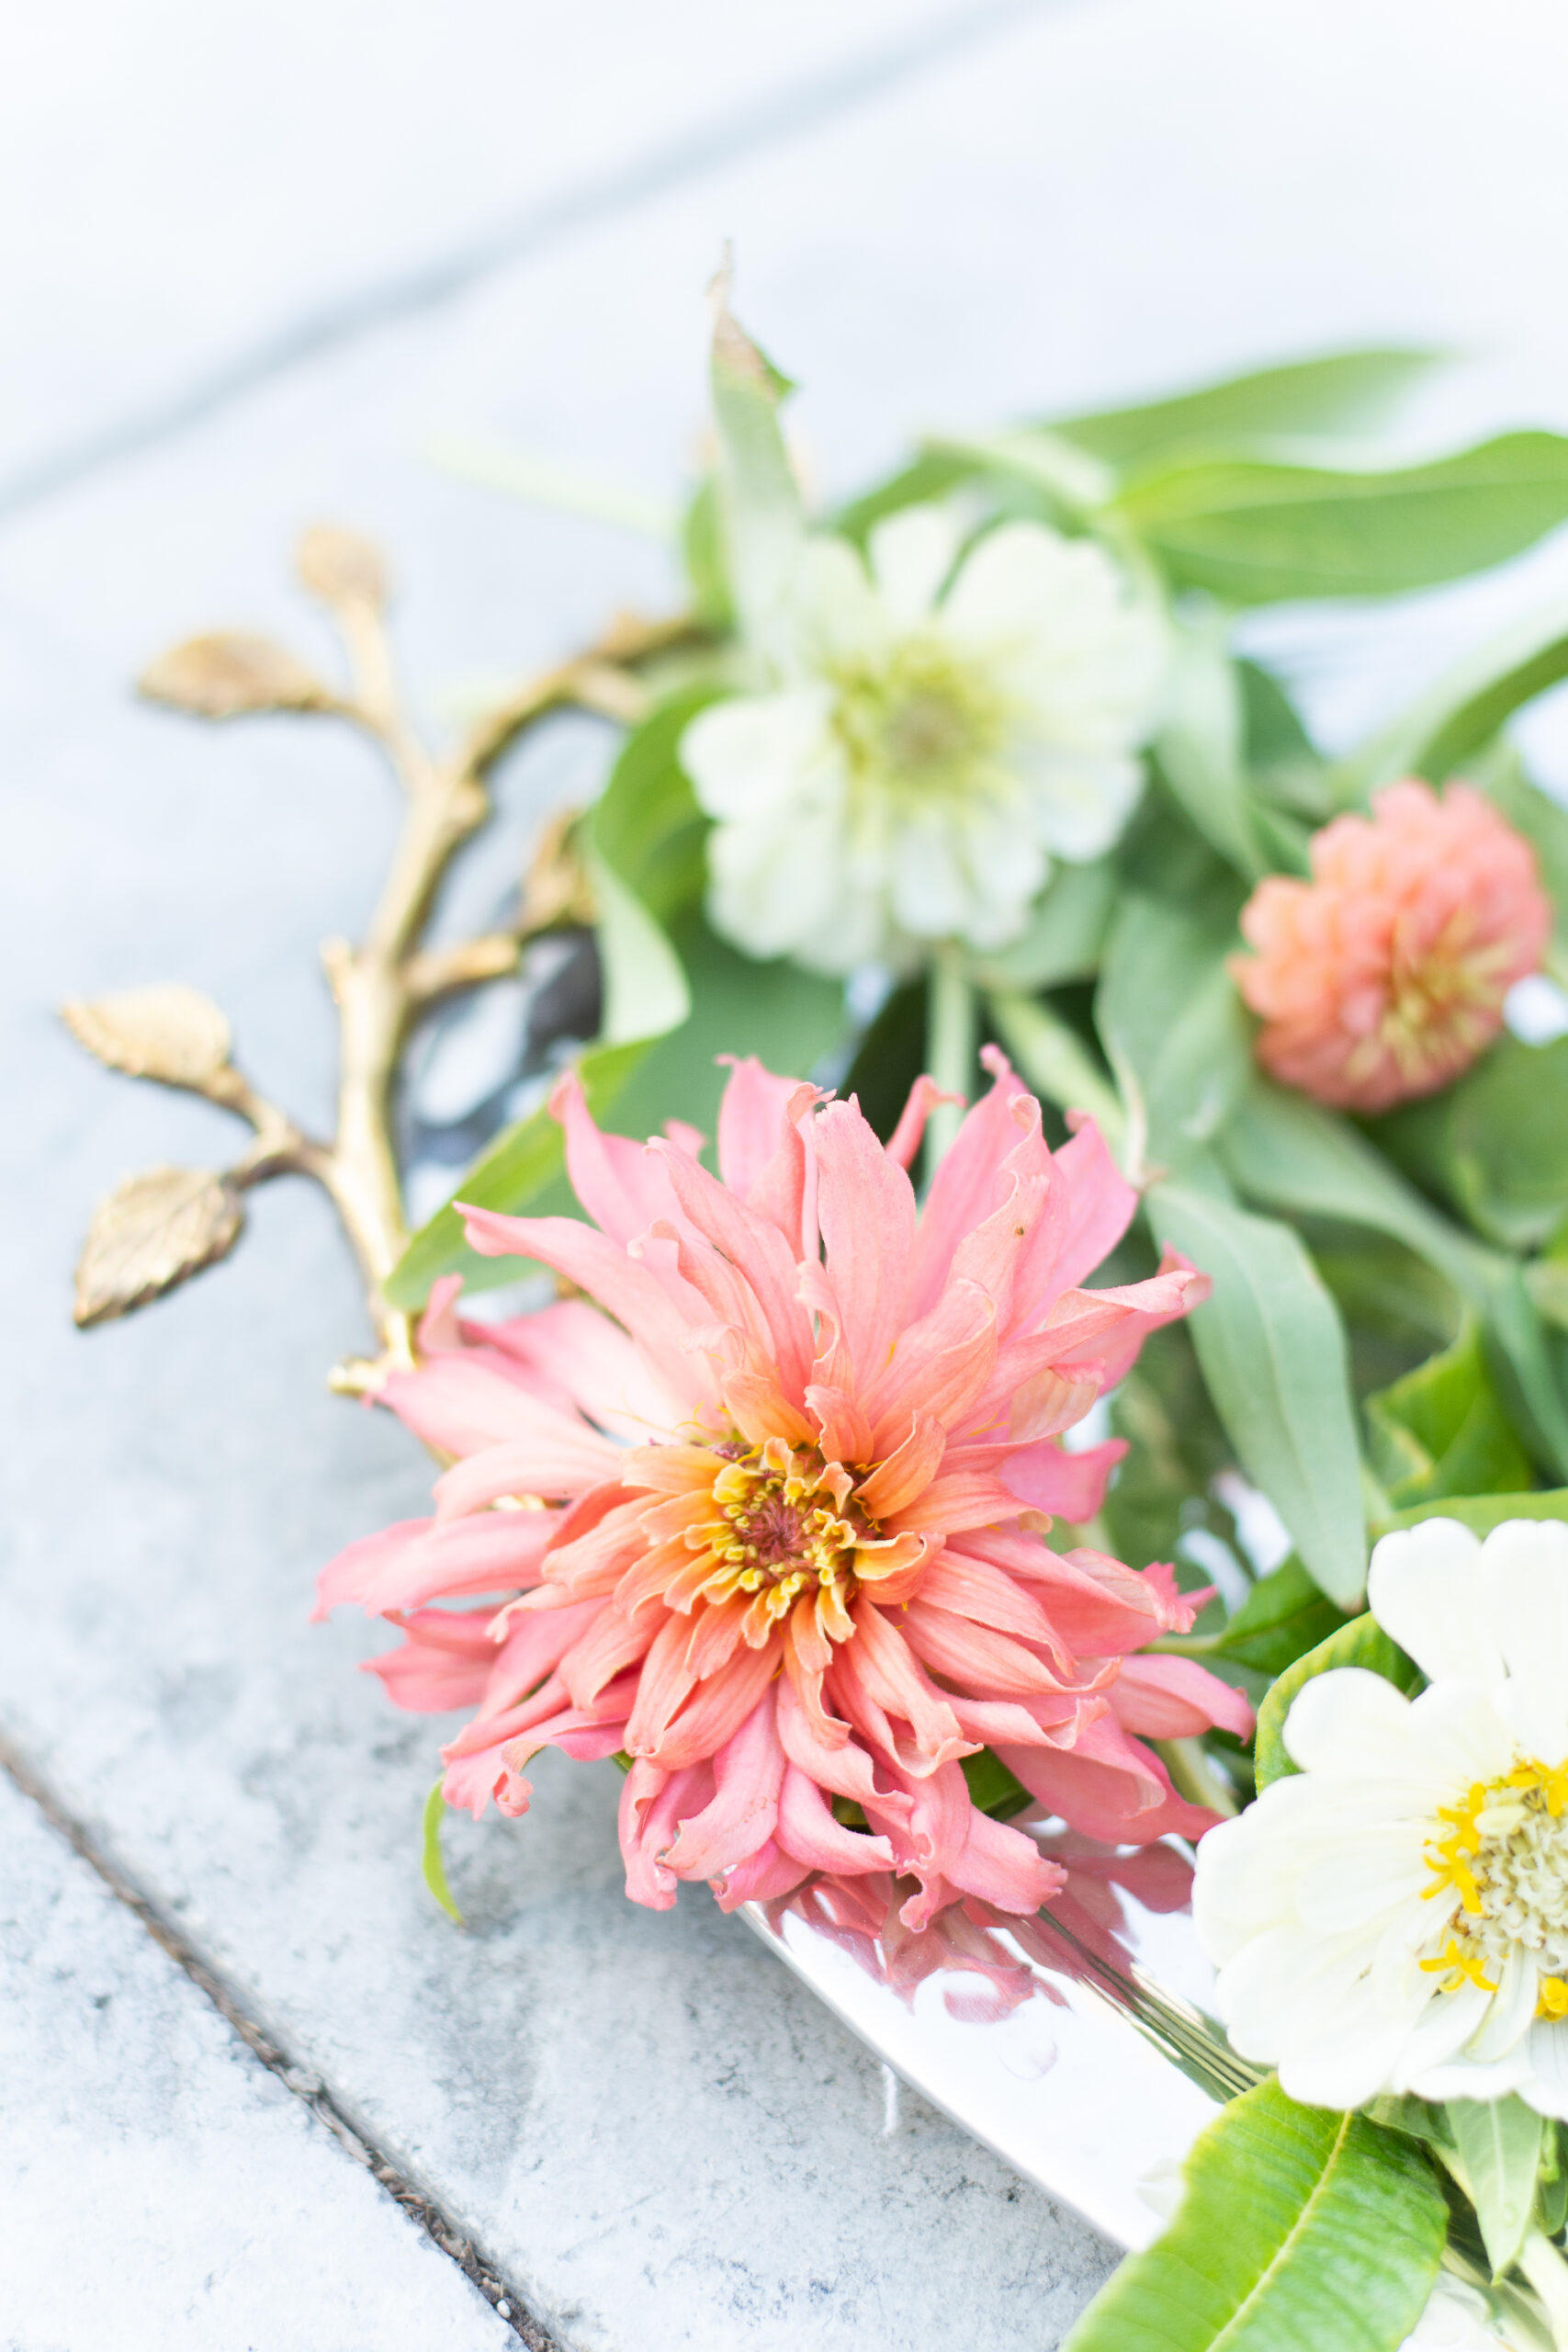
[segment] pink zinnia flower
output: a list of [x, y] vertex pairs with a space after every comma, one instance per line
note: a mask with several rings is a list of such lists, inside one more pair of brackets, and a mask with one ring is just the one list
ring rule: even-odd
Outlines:
[[1472, 786], [1453, 784], [1441, 800], [1423, 781], [1393, 784], [1374, 797], [1372, 818], [1339, 816], [1316, 834], [1311, 846], [1312, 882], [1270, 876], [1259, 885], [1240, 917], [1243, 934], [1258, 954], [1233, 959], [1232, 969], [1247, 1004], [1264, 1019], [1257, 1057], [1274, 1078], [1329, 1103], [1370, 1114], [1436, 1091], [1462, 1071], [1499, 1032], [1508, 988], [1538, 968], [1553, 918], [1532, 849]]
[[[619, 1819], [630, 1896], [667, 1908], [681, 1879], [710, 1879], [725, 1905], [789, 1892], [814, 1871], [913, 1875], [905, 1924], [917, 1928], [962, 1893], [1026, 1914], [1062, 1882], [1033, 1839], [974, 1807], [959, 1759], [989, 1744], [1040, 1800], [1089, 1834], [1141, 1843], [1213, 1820], [1175, 1795], [1160, 1759], [1141, 1739], [1250, 1724], [1246, 1702], [1190, 1660], [1125, 1656], [1194, 1613], [1166, 1566], [1137, 1573], [1089, 1549], [1053, 1555], [1041, 1513], [1090, 1518], [1122, 1445], [1068, 1453], [1059, 1436], [1132, 1362], [1145, 1333], [1201, 1300], [1207, 1283], [1179, 1258], [1131, 1288], [1078, 1289], [1126, 1227], [1136, 1202], [1090, 1125], [1054, 1157], [1041, 1137], [1039, 1106], [994, 1055], [995, 1087], [966, 1118], [919, 1215], [907, 1171], [936, 1091], [923, 1080], [886, 1150], [857, 1109], [746, 1062], [733, 1071], [719, 1114], [719, 1182], [699, 1165], [691, 1131], [643, 1147], [594, 1127], [574, 1076], [556, 1092], [572, 1182], [592, 1225], [464, 1211], [476, 1248], [543, 1261], [588, 1295], [495, 1328], [457, 1322], [451, 1282], [432, 1300], [416, 1371], [389, 1376], [380, 1394], [419, 1436], [456, 1462], [435, 1484], [436, 1514], [353, 1544], [322, 1575], [319, 1611], [351, 1600], [402, 1626], [407, 1641], [373, 1666], [400, 1705], [479, 1710], [445, 1752], [449, 1804], [524, 1812], [527, 1759], [550, 1744], [581, 1759], [630, 1753]], [[501, 1597], [460, 1611], [428, 1604], [479, 1593]]]

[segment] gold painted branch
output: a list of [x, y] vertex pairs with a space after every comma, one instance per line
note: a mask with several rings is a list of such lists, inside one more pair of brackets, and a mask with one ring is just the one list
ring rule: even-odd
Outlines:
[[[526, 939], [591, 914], [565, 822], [549, 828], [526, 884], [515, 929], [434, 948], [421, 942], [452, 856], [491, 813], [486, 773], [516, 739], [550, 712], [574, 705], [629, 726], [643, 716], [649, 696], [635, 667], [695, 633], [689, 619], [649, 623], [621, 614], [595, 644], [523, 685], [479, 720], [449, 755], [432, 755], [417, 734], [401, 693], [386, 624], [387, 578], [378, 549], [348, 532], [320, 526], [307, 533], [297, 554], [299, 580], [333, 614], [347, 659], [351, 687], [340, 694], [286, 650], [252, 634], [222, 633], [190, 639], [153, 662], [141, 683], [146, 695], [209, 719], [279, 711], [322, 714], [355, 724], [378, 744], [403, 788], [405, 817], [379, 900], [361, 944], [328, 941], [321, 956], [341, 1025], [336, 1134], [323, 1143], [260, 1095], [231, 1062], [229, 1023], [216, 1003], [183, 984], [159, 985], [62, 1008], [73, 1035], [107, 1067], [200, 1095], [249, 1123], [251, 1146], [226, 1171], [158, 1168], [123, 1182], [96, 1210], [77, 1272], [75, 1320], [85, 1327], [127, 1314], [230, 1253], [243, 1227], [243, 1192], [283, 1172], [308, 1175], [327, 1191], [356, 1254], [383, 1362], [412, 1360], [408, 1317], [386, 1306], [381, 1288], [409, 1238], [390, 1130], [398, 1062], [413, 1022], [436, 999], [514, 971]], [[354, 1394], [373, 1384], [378, 1366], [359, 1359], [333, 1384]]]

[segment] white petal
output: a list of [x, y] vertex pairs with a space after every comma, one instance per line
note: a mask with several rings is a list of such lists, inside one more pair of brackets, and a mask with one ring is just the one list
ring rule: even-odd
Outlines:
[[1292, 1758], [1304, 1771], [1323, 1769], [1354, 1773], [1408, 1773], [1413, 1768], [1409, 1700], [1383, 1677], [1364, 1668], [1342, 1668], [1314, 1677], [1303, 1687], [1289, 1711], [1283, 1731], [1284, 1745]]
[[1023, 785], [1035, 835], [1049, 851], [1074, 863], [1084, 863], [1102, 854], [1120, 836], [1144, 789], [1144, 763], [1121, 752], [1081, 751], [1064, 746], [1014, 741], [1005, 753], [1009, 765]]
[[1508, 1725], [1517, 1747], [1521, 1753], [1553, 1765], [1568, 1757], [1568, 1690], [1560, 1669], [1541, 1674], [1530, 1669], [1514, 1672], [1495, 1691], [1495, 1703], [1501, 1719]]
[[929, 505], [909, 507], [879, 522], [869, 535], [868, 550], [872, 573], [890, 617], [900, 626], [912, 627], [926, 619], [958, 553], [962, 534], [957, 518], [945, 508]]
[[741, 696], [722, 702], [697, 715], [682, 735], [680, 756], [702, 808], [716, 819], [745, 817], [795, 802], [836, 764], [836, 750], [829, 725], [831, 699], [827, 688], [807, 686], [765, 695]]
[[1431, 2065], [1412, 2077], [1408, 2087], [1413, 2096], [1438, 2103], [1460, 2098], [1486, 2103], [1521, 2090], [1531, 2080], [1528, 2037], [1505, 2060], [1483, 2065], [1462, 2055], [1450, 2063]]
[[1540, 2112], [1568, 2121], [1568, 2021], [1535, 2020], [1525, 2045], [1530, 2071], [1529, 2080], [1521, 2086], [1521, 2095]]
[[1456, 1521], [1436, 1518], [1384, 1537], [1374, 1549], [1369, 1575], [1369, 1604], [1378, 1623], [1432, 1680], [1451, 1673], [1487, 1680], [1502, 1676], [1503, 1661], [1487, 1618], [1480, 1570], [1481, 1546], [1478, 1538]]
[[1510, 1672], [1568, 1686], [1568, 1523], [1548, 1521], [1513, 1521], [1497, 1527], [1486, 1537], [1480, 1555], [1480, 1583], [1488, 1614]]
[[[1404, 2043], [1391, 2072], [1390, 2086], [1396, 2092], [1407, 2091], [1416, 2078], [1438, 2065], [1451, 2062], [1480, 2026], [1492, 1996], [1465, 1979], [1455, 1990], [1429, 1992], [1428, 2001]], [[1424, 1980], [1429, 1989], [1436, 1980], [1429, 1976]]]
[[1516, 1754], [1514, 1736], [1498, 1709], [1506, 1686], [1496, 1682], [1487, 1684], [1451, 1677], [1432, 1685], [1409, 1703], [1412, 1749], [1424, 1763], [1435, 1792], [1446, 1791], [1437, 1801], [1451, 1804], [1454, 1792], [1503, 1775], [1513, 1766]]
[[1380, 1925], [1390, 1910], [1419, 1898], [1432, 1874], [1425, 1860], [1420, 1832], [1412, 1824], [1347, 1834], [1337, 1853], [1303, 1871], [1297, 1889], [1298, 1915], [1307, 1928], [1330, 1932]]
[[1303, 2104], [1345, 2109], [1359, 2106], [1386, 2088], [1405, 2030], [1404, 2022], [1370, 2010], [1357, 2017], [1342, 2018], [1337, 2030], [1318, 2041], [1289, 2052], [1279, 2063], [1279, 2080], [1287, 2096]]
[[791, 950], [819, 924], [822, 909], [822, 875], [831, 871], [839, 828], [830, 811], [786, 819], [769, 818], [747, 824], [723, 824], [716, 827], [708, 841], [709, 875], [708, 910], [715, 928], [750, 955], [764, 959]]
[[1528, 2031], [1536, 2009], [1539, 1973], [1533, 1960], [1517, 1945], [1510, 1952], [1482, 2023], [1466, 2049], [1466, 2055], [1483, 2065], [1506, 2059]]
[[867, 574], [858, 551], [845, 540], [826, 534], [810, 538], [803, 550], [790, 591], [790, 608], [803, 660], [815, 663], [882, 649], [890, 636], [890, 617]]

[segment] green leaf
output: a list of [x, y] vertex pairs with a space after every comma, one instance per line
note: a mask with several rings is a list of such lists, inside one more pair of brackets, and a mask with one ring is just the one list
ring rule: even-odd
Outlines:
[[1515, 2095], [1488, 2102], [1454, 2099], [1446, 2106], [1457, 2159], [1456, 2175], [1474, 2208], [1495, 2278], [1507, 2270], [1516, 2259], [1530, 2222], [1542, 2143], [1543, 2118]]
[[1031, 1793], [990, 1749], [985, 1748], [960, 1758], [971, 1800], [977, 1809], [998, 1820], [1008, 1820], [1032, 1802]]
[[1096, 1025], [1124, 1099], [1141, 1101], [1147, 1125], [1148, 1150], [1153, 1160], [1178, 1167], [1218, 1134], [1248, 1080], [1250, 1057], [1247, 1018], [1225, 966], [1226, 952], [1235, 942], [1234, 893], [1224, 889], [1196, 908], [1131, 891], [1124, 893], [1107, 942], [1095, 1003]]
[[708, 827], [680, 761], [680, 744], [692, 720], [722, 695], [718, 686], [705, 683], [680, 689], [658, 705], [625, 741], [603, 793], [589, 813], [588, 827], [592, 846], [658, 922], [666, 926], [700, 902], [706, 882], [705, 846]]
[[735, 626], [734, 604], [725, 558], [718, 486], [711, 473], [704, 478], [687, 505], [681, 533], [682, 552], [691, 593], [694, 616], [702, 627], [716, 637], [729, 636]]
[[1133, 408], [1053, 421], [1050, 429], [1112, 464], [1122, 464], [1187, 447], [1236, 442], [1265, 435], [1365, 429], [1381, 421], [1422, 375], [1438, 363], [1440, 354], [1410, 348], [1341, 353], [1273, 368]]
[[1114, 862], [1109, 856], [1089, 863], [1057, 865], [1045, 890], [1032, 911], [1027, 931], [1006, 947], [972, 960], [968, 976], [978, 988], [1010, 991], [1048, 989], [1095, 973], [1118, 891]]
[[1278, 1779], [1294, 1774], [1298, 1770], [1284, 1745], [1283, 1733], [1292, 1704], [1305, 1684], [1322, 1673], [1352, 1667], [1379, 1674], [1403, 1690], [1411, 1690], [1419, 1679], [1418, 1669], [1367, 1612], [1347, 1623], [1283, 1671], [1266, 1695], [1258, 1709], [1255, 1752], [1258, 1792]]
[[1213, 1279], [1213, 1295], [1191, 1317], [1191, 1333], [1209, 1391], [1248, 1477], [1272, 1500], [1309, 1572], [1330, 1599], [1345, 1609], [1356, 1605], [1365, 1587], [1366, 1552], [1360, 1472], [1343, 1328], [1337, 1309], [1298, 1238], [1288, 1227], [1182, 1183], [1156, 1184], [1147, 1197], [1151, 1223], [1157, 1239], [1172, 1242]]
[[957, 439], [942, 438], [930, 444], [932, 455], [963, 464], [969, 472], [987, 472], [1018, 478], [1036, 493], [1046, 514], [1069, 526], [1079, 524], [1108, 504], [1116, 490], [1115, 477], [1111, 470], [1071, 442], [1040, 427]]
[[423, 1808], [422, 1868], [425, 1884], [434, 1900], [459, 1928], [467, 1924], [449, 1890], [442, 1854], [441, 1833], [446, 1806], [443, 1779], [438, 1779], [431, 1789]]
[[1438, 2268], [1447, 2231], [1447, 2208], [1429, 2162], [1408, 2140], [1359, 2116], [1296, 2106], [1269, 2080], [1227, 2103], [1201, 2135], [1185, 2166], [1187, 2191], [1175, 2220], [1153, 2247], [1125, 2261], [1066, 2338], [1062, 2352], [1395, 2352], [1420, 2316]]
[[603, 983], [604, 1009], [601, 1036], [603, 1044], [615, 1046], [660, 1036], [686, 1020], [693, 1003], [685, 975], [666, 933], [608, 863], [590, 846], [584, 860], [597, 906], [596, 932]]
[[1536, 849], [1547, 891], [1553, 902], [1557, 918], [1551, 956], [1560, 979], [1568, 974], [1568, 811], [1530, 782], [1515, 748], [1505, 739], [1486, 759], [1471, 763], [1471, 778]]
[[1450, 579], [1495, 564], [1528, 548], [1568, 516], [1568, 440], [1548, 432], [1511, 434], [1439, 461], [1391, 472], [1337, 472], [1310, 467], [1224, 458], [1174, 463], [1127, 486], [1113, 509], [1163, 562], [1175, 585], [1205, 587], [1240, 605], [1302, 597], [1383, 595]]
[[770, 664], [783, 652], [787, 633], [783, 606], [806, 534], [801, 502], [778, 422], [777, 407], [792, 387], [741, 329], [728, 307], [728, 285], [722, 275], [715, 286], [711, 385], [719, 454], [717, 473], [725, 563], [742, 637], [754, 652]]
[[1453, 1518], [1482, 1537], [1512, 1520], [1568, 1520], [1568, 1488], [1537, 1489], [1509, 1494], [1488, 1494], [1476, 1497], [1447, 1496], [1380, 1516], [1373, 1531], [1378, 1537], [1400, 1528], [1410, 1527], [1437, 1517]]
[[1240, 678], [1224, 648], [1225, 615], [1215, 612], [1201, 624], [1179, 620], [1173, 626], [1173, 650], [1167, 692], [1167, 715], [1153, 746], [1162, 777], [1193, 825], [1238, 874], [1253, 882], [1267, 867], [1258, 835], [1245, 764], [1246, 712]]
[[1568, 674], [1568, 600], [1561, 597], [1510, 627], [1448, 671], [1438, 682], [1365, 746], [1337, 764], [1330, 784], [1338, 806], [1362, 805], [1380, 786], [1413, 775], [1438, 784], [1487, 744], [1514, 711]]
[[988, 1015], [1008, 1054], [1032, 1087], [1063, 1110], [1082, 1110], [1095, 1118], [1112, 1150], [1121, 1145], [1126, 1124], [1121, 1100], [1082, 1039], [1052, 1008], [1023, 993], [996, 990], [987, 997]]
[[1445, 1496], [1520, 1491], [1532, 1476], [1532, 1464], [1509, 1424], [1492, 1382], [1478, 1324], [1470, 1317], [1454, 1343], [1364, 1402], [1373, 1439], [1372, 1465], [1391, 1501], [1399, 1508]]
[[1548, 1240], [1568, 1214], [1568, 1036], [1538, 1047], [1506, 1035], [1449, 1091], [1436, 1129], [1438, 1147], [1434, 1174], [1483, 1233], [1508, 1249], [1531, 1250]]
[[974, 461], [953, 447], [929, 448], [909, 464], [837, 511], [830, 518], [830, 527], [838, 534], [863, 545], [876, 522], [912, 504], [939, 502], [974, 472]]
[[1220, 1631], [1214, 1648], [1204, 1657], [1225, 1658], [1275, 1677], [1334, 1634], [1347, 1622], [1344, 1613], [1326, 1599], [1301, 1562], [1293, 1556], [1258, 1581]]

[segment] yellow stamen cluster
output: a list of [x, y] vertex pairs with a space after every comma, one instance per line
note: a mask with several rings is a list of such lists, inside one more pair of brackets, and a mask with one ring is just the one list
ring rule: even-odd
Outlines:
[[852, 1502], [852, 1476], [840, 1464], [828, 1464], [815, 1449], [793, 1450], [776, 1437], [724, 1464], [711, 1487], [716, 1517], [689, 1529], [684, 1541], [692, 1550], [707, 1552], [714, 1565], [700, 1587], [702, 1597], [716, 1607], [743, 1593], [754, 1596], [747, 1628], [761, 1633], [785, 1617], [805, 1592], [816, 1596], [818, 1621], [830, 1639], [846, 1640], [854, 1630], [847, 1609], [859, 1589], [855, 1572], [856, 1546], [877, 1532]]
[[1424, 1971], [1441, 1975], [1445, 1991], [1466, 1981], [1487, 1992], [1497, 1990], [1504, 1963], [1517, 1946], [1539, 1969], [1537, 2015], [1552, 2018], [1568, 2016], [1568, 1761], [1551, 1766], [1525, 1758], [1508, 1773], [1493, 1781], [1473, 1783], [1461, 1803], [1438, 1809], [1438, 1829], [1425, 1852], [1432, 1882], [1424, 1891], [1426, 1900], [1457, 1893], [1459, 1905], [1444, 1951], [1419, 1963]]

